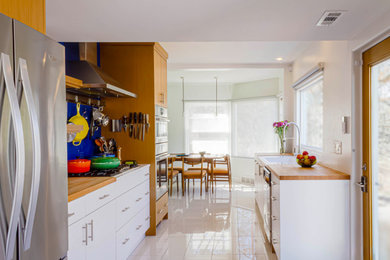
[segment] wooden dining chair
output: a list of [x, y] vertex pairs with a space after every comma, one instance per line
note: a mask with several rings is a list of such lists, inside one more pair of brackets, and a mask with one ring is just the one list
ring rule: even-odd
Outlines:
[[[182, 178], [182, 184], [183, 196], [186, 188], [186, 179], [189, 187], [189, 180], [191, 179], [196, 180], [194, 179], [199, 179], [200, 181], [200, 195], [202, 195], [202, 190], [203, 182], [205, 182], [205, 188], [207, 191], [207, 169], [204, 165], [204, 160], [203, 156], [198, 158], [183, 158], [183, 161], [182, 166], [184, 170], [183, 169]], [[187, 169], [185, 169], [185, 165], [190, 165], [191, 167]]]
[[[184, 172], [183, 171], [182, 163], [178, 164], [173, 166], [173, 170], [175, 170], [179, 172], [180, 173]], [[183, 157], [179, 157], [181, 158], [175, 158], [175, 162], [180, 162], [178, 161], [182, 162], [183, 161]]]
[[228, 154], [224, 156], [222, 160], [213, 160], [213, 162], [208, 164], [208, 179], [209, 183], [211, 180], [212, 189], [212, 193], [214, 190], [214, 184], [215, 186], [217, 181], [227, 181], [229, 184], [229, 191], [231, 191], [232, 184], [231, 171], [231, 165], [230, 154], [229, 156]]
[[[170, 157], [168, 159], [168, 187], [170, 195], [171, 196], [172, 196], [172, 192], [173, 178], [176, 177], [177, 189], [177, 193], [179, 193], [179, 171], [174, 169], [174, 165], [175, 159], [176, 158]], [[170, 185], [169, 183], [170, 181]]]

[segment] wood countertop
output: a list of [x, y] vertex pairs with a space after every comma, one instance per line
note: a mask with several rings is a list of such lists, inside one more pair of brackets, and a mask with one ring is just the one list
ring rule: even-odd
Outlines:
[[286, 165], [275, 164], [265, 165], [274, 175], [281, 180], [350, 180], [350, 175], [341, 172], [321, 165], [315, 165], [311, 168], [304, 168], [298, 165], [284, 164]]
[[112, 183], [116, 181], [116, 177], [68, 177], [68, 202], [72, 201], [83, 196], [100, 188]]

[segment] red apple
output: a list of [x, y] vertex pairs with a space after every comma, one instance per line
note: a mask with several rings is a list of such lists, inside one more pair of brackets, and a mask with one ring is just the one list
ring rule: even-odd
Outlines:
[[305, 155], [303, 156], [310, 154], [306, 151], [305, 151], [301, 154], [303, 155]]

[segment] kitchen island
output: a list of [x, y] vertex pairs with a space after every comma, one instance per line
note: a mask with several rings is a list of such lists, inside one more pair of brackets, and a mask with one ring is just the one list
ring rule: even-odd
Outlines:
[[256, 202], [266, 233], [267, 239], [272, 245], [279, 260], [309, 260], [313, 259], [320, 260], [330, 259], [341, 260], [350, 259], [350, 230], [349, 197], [349, 175], [321, 165], [316, 165], [311, 168], [303, 168], [295, 163], [295, 159], [291, 156], [284, 158], [279, 156], [272, 160], [268, 157], [256, 156], [257, 167], [255, 179], [256, 183]]

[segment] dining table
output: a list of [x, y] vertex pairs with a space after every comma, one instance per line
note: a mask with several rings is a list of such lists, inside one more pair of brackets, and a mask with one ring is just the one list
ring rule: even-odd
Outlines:
[[[203, 157], [204, 159], [204, 163], [207, 163], [207, 165], [210, 165], [210, 171], [207, 171], [207, 174], [210, 175], [211, 179], [212, 193], [214, 192], [214, 174], [213, 176], [214, 166], [216, 161], [224, 159], [226, 155], [224, 154], [220, 154], [202, 153], [170, 153], [169, 157], [174, 159], [174, 161], [183, 161], [184, 158], [199, 158]], [[174, 169], [178, 170], [182, 173], [184, 168], [180, 167], [174, 167]], [[208, 186], [209, 176], [207, 176], [206, 181], [207, 179], [206, 187], [206, 191], [208, 191]]]

